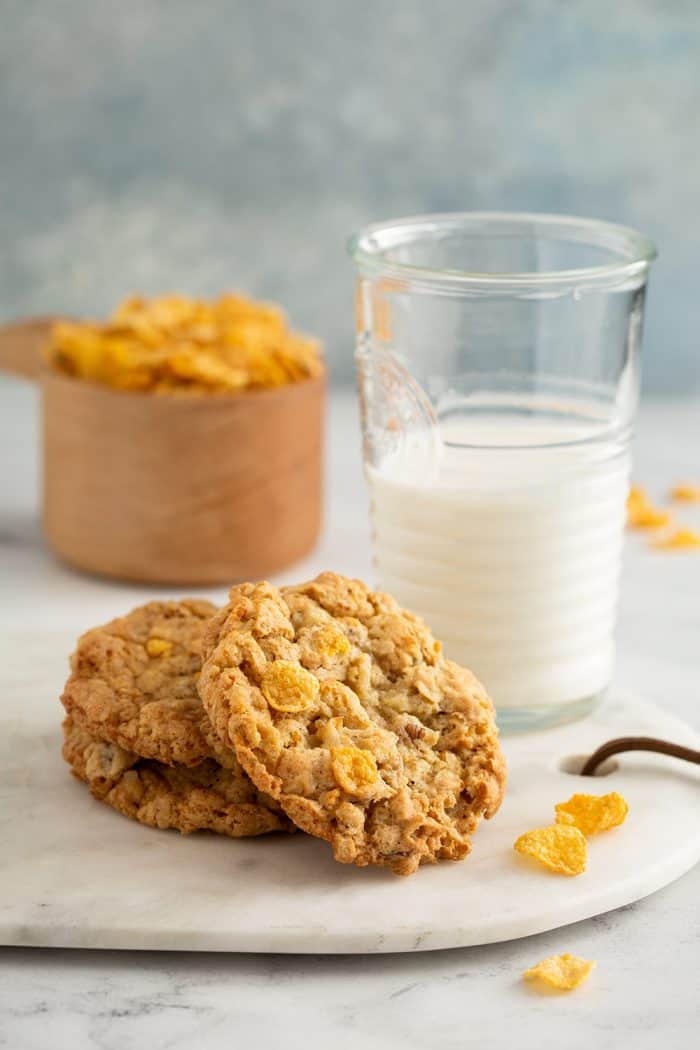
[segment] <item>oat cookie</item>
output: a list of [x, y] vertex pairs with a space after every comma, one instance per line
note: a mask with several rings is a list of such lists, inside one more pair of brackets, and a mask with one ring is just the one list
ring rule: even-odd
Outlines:
[[300, 829], [331, 842], [337, 861], [387, 866], [399, 874], [411, 874], [421, 862], [464, 857], [470, 850], [469, 838], [482, 817], [492, 817], [501, 802], [506, 776], [490, 699], [471, 672], [444, 658], [439, 645], [421, 619], [401, 609], [391, 597], [333, 573], [325, 573], [309, 583], [278, 589], [265, 582], [232, 587], [229, 605], [210, 620], [203, 637], [203, 667], [197, 688], [220, 740], [233, 747], [244, 769], [260, 789], [275, 798]]
[[185, 834], [198, 830], [207, 830], [235, 838], [255, 836], [278, 830], [292, 830], [291, 824], [275, 803], [257, 790], [235, 760], [226, 769], [210, 757], [193, 766], [169, 765], [142, 758], [112, 743], [100, 740], [69, 718], [65, 719], [63, 755], [74, 775], [88, 784], [94, 797], [134, 820], [159, 829], [173, 828]]
[[71, 673], [61, 699], [66, 710], [88, 733], [141, 756], [169, 764], [195, 765], [216, 753], [217, 746], [197, 692], [196, 682], [201, 666], [201, 637], [206, 623], [217, 608], [206, 600], [153, 601], [107, 624], [88, 631], [80, 639], [71, 660]]

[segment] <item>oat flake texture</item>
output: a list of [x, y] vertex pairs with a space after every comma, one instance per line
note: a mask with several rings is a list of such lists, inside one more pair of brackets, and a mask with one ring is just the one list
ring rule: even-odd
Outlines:
[[153, 601], [82, 635], [71, 658], [71, 673], [61, 698], [67, 713], [86, 730], [101, 740], [148, 758], [170, 764], [195, 765], [214, 755], [218, 747], [197, 692], [196, 680], [201, 668], [201, 638], [206, 622], [217, 610], [210, 602], [186, 599], [179, 601]]
[[93, 796], [129, 818], [154, 828], [175, 829], [185, 834], [200, 830], [206, 830], [236, 838], [255, 836], [278, 830], [293, 830], [291, 824], [275, 803], [258, 791], [235, 760], [226, 768], [210, 757], [194, 766], [170, 765], [142, 758], [115, 745], [98, 739], [70, 719], [64, 721], [64, 757], [76, 777], [88, 784]]
[[202, 640], [204, 662], [197, 688], [219, 739], [234, 752], [257, 788], [276, 799], [300, 829], [330, 842], [338, 862], [384, 866], [401, 875], [413, 873], [421, 863], [464, 857], [470, 850], [470, 837], [482, 817], [491, 817], [501, 804], [506, 776], [491, 702], [475, 675], [444, 657], [438, 644], [422, 620], [402, 610], [390, 596], [333, 573], [324, 573], [309, 583], [277, 589], [268, 583], [244, 584], [231, 589], [229, 605], [210, 620]]

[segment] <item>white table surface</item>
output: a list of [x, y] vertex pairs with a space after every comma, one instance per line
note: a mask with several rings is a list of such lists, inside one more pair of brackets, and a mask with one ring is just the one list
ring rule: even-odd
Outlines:
[[[700, 1019], [698, 991], [698, 869], [642, 902], [568, 928], [510, 943], [478, 948], [380, 957], [276, 956], [9, 949], [0, 950], [0, 1046], [13, 1050], [170, 1048], [267, 1047], [401, 1048], [523, 1047], [678, 1048], [693, 1045]], [[48, 633], [70, 627], [78, 631], [153, 595], [153, 589], [111, 584], [75, 574], [56, 563], [42, 546], [37, 518], [38, 465], [35, 391], [8, 379], [0, 387], [0, 645], [10, 645], [29, 629]], [[700, 703], [700, 553], [662, 554], [649, 550], [642, 538], [633, 535], [627, 545], [620, 620], [618, 682], [642, 692], [698, 727]], [[326, 528], [317, 552], [278, 580], [304, 578], [326, 567], [371, 578], [366, 502], [361, 479], [356, 414], [350, 395], [336, 395], [331, 404]], [[636, 475], [659, 497], [671, 481], [700, 476], [700, 402], [650, 402], [644, 406], [639, 429]], [[544, 956], [566, 950], [597, 960], [598, 966], [588, 984], [570, 995], [541, 995], [519, 980], [522, 970]], [[12, 703], [11, 683], [4, 683], [4, 703]], [[220, 601], [224, 591], [201, 591]], [[698, 524], [698, 511], [685, 516]]]

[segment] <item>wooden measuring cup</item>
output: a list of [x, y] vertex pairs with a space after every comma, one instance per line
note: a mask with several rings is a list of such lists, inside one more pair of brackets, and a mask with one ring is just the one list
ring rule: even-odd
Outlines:
[[317, 541], [321, 510], [322, 434], [326, 377], [315, 377], [274, 389], [228, 394], [172, 396], [122, 391], [67, 376], [43, 364], [41, 354], [54, 319], [32, 319], [0, 327], [0, 369], [39, 381], [42, 397], [43, 471], [43, 526], [48, 543], [62, 559], [81, 569], [116, 578], [164, 584], [216, 584], [269, 576], [308, 553]]

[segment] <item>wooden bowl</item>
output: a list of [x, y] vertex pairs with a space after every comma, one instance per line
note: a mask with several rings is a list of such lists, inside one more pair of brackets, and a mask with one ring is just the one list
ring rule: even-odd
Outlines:
[[43, 453], [43, 526], [49, 544], [61, 558], [80, 569], [120, 579], [169, 584], [213, 584], [267, 577], [310, 552], [318, 538], [321, 509], [322, 434], [326, 377], [312, 378], [275, 389], [229, 394], [171, 396], [121, 391], [67, 376], [41, 364], [41, 348], [46, 344], [52, 320], [37, 319], [0, 327], [0, 368], [39, 381], [42, 393]]

